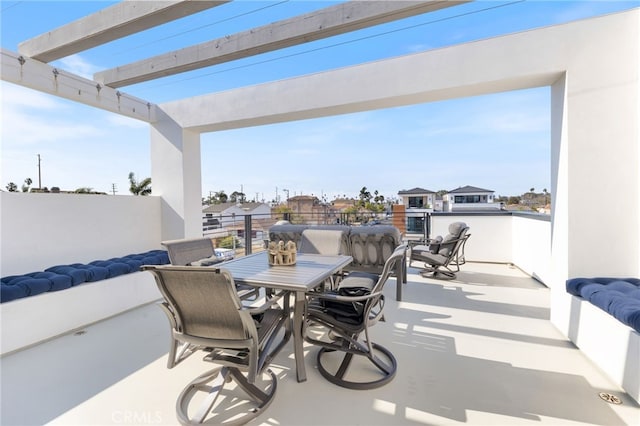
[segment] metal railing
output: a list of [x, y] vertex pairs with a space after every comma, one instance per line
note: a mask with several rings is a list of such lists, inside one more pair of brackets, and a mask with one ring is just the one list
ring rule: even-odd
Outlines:
[[[316, 213], [309, 214], [301, 213], [248, 214], [244, 215], [215, 215], [219, 223], [218, 227], [203, 226], [203, 236], [210, 236], [216, 240], [216, 247], [232, 248], [236, 250], [238, 254], [250, 254], [255, 251], [264, 249], [265, 243], [269, 238], [268, 233], [269, 228], [280, 221], [287, 221], [293, 224], [319, 225], [336, 224], [358, 226], [393, 225], [398, 227], [406, 240], [427, 240], [436, 234], [441, 235], [445, 234], [449, 223], [460, 220], [469, 223], [473, 227], [478, 228], [484, 219], [495, 218], [506, 218], [519, 217], [550, 222], [550, 215], [506, 211], [476, 212], [469, 211], [461, 212], [421, 212], [417, 214], [410, 211], [402, 215], [389, 213], [369, 214], [334, 214], [323, 216]], [[511, 237], [505, 236], [499, 237], [501, 231], [495, 230], [494, 235], [505, 242]], [[484, 233], [492, 233], [489, 229]], [[482, 225], [483, 229], [488, 226]]]

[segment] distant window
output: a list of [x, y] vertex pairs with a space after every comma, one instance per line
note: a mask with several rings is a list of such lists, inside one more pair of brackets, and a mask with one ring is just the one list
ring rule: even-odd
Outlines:
[[411, 208], [423, 208], [424, 204], [424, 202], [423, 197], [409, 197], [408, 200], [408, 207]]
[[[455, 204], [456, 203], [477, 203], [486, 202], [486, 196], [474, 195], [457, 195], [454, 199]], [[484, 197], [484, 202], [483, 200]]]
[[407, 231], [410, 232], [420, 232], [420, 233], [424, 232], [424, 218], [420, 217], [408, 217], [407, 220]]

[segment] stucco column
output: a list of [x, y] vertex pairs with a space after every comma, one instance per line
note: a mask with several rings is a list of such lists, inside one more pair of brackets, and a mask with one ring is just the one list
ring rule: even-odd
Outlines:
[[201, 162], [200, 133], [184, 130], [171, 118], [160, 112], [161, 119], [151, 126], [151, 170], [153, 194], [162, 197], [161, 239], [165, 240], [185, 238], [192, 238], [202, 236], [201, 186]]

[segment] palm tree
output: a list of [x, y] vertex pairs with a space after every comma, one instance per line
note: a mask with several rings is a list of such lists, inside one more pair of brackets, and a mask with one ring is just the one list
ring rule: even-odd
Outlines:
[[145, 196], [150, 195], [152, 190], [151, 187], [151, 178], [146, 178], [139, 182], [136, 181], [134, 173], [130, 171], [128, 178], [130, 182], [130, 186], [129, 191], [134, 195], [138, 195]]
[[215, 199], [217, 199], [219, 203], [226, 203], [228, 199], [228, 197], [224, 190], [222, 190], [215, 193]]

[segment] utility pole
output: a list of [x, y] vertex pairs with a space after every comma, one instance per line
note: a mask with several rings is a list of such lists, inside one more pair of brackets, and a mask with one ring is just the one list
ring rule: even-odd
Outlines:
[[112, 193], [114, 196], [117, 191], [117, 185], [114, 183], [112, 183]]
[[38, 158], [38, 188], [40, 189], [42, 188], [41, 181], [41, 158], [40, 154], [37, 154]]

